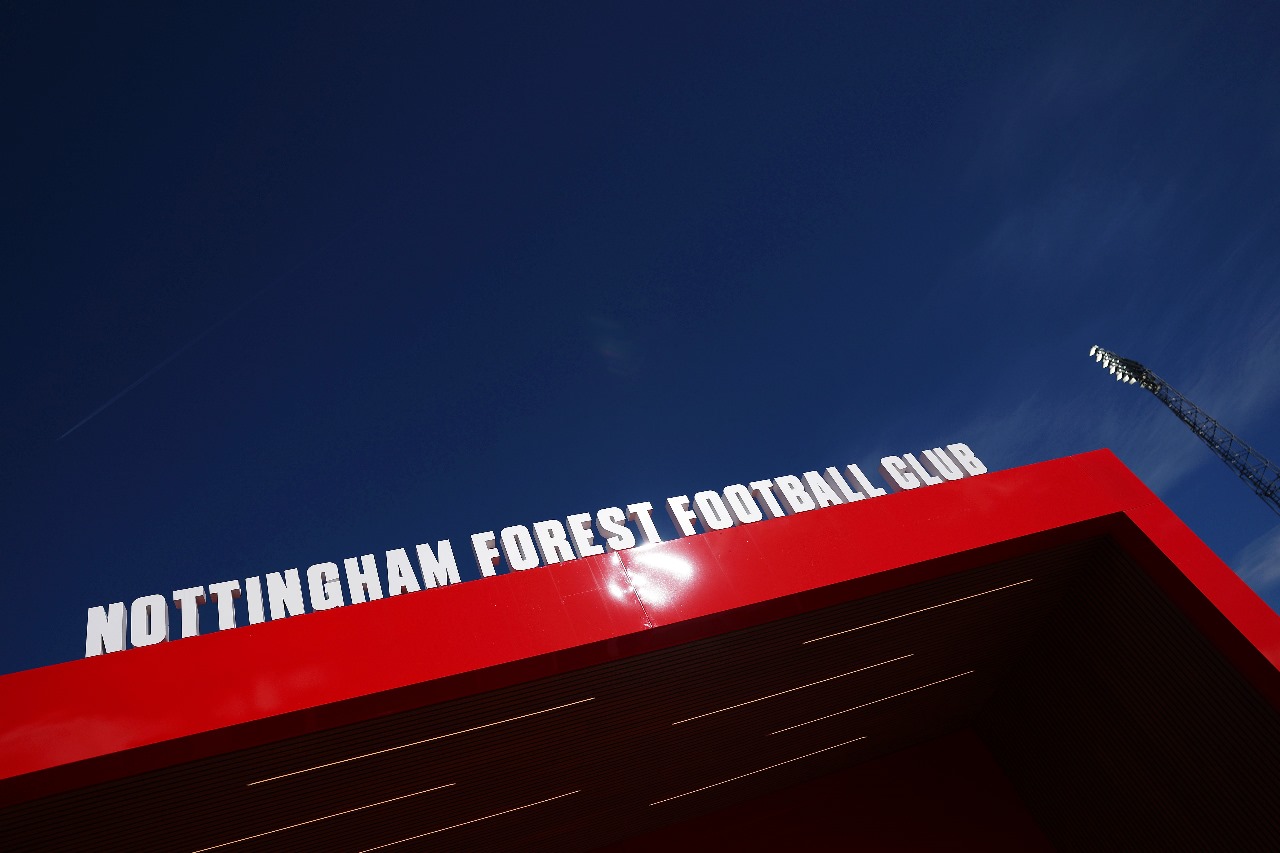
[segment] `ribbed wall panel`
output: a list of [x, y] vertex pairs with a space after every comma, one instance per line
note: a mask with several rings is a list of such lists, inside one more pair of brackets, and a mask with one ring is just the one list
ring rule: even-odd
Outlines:
[[[960, 728], [988, 701], [1014, 660], [1039, 633], [1095, 544], [1083, 543], [893, 591], [724, 635], [500, 690], [111, 782], [0, 811], [0, 834], [7, 850], [197, 850], [449, 783], [453, 786], [218, 848], [239, 853], [257, 850], [359, 850], [433, 832], [389, 850], [584, 850], [880, 756]], [[679, 725], [672, 723], [901, 656], [911, 657]], [[779, 734], [770, 733], [970, 670], [970, 674]], [[395, 747], [589, 698], [593, 701], [405, 748]], [[386, 749], [390, 752], [256, 785], [254, 781]], [[449, 827], [572, 791], [580, 793], [464, 826]], [[745, 778], [655, 805], [650, 804], [745, 773]], [[891, 621], [817, 642], [804, 641], [886, 619]], [[934, 608], [945, 603], [1031, 578], [1032, 582]]]
[[[6, 850], [171, 850], [352, 851], [400, 841], [386, 850], [584, 850], [790, 786], [975, 724], [1042, 827], [1061, 849], [1280, 850], [1280, 715], [1258, 696], [1110, 540], [1093, 540], [613, 663], [81, 789], [0, 811], [0, 845]], [[867, 670], [696, 719], [690, 718], [868, 666]], [[249, 840], [254, 835], [352, 809], [358, 811]], [[248, 783], [328, 763], [340, 764], [254, 785]], [[920, 690], [911, 689], [970, 670], [975, 672]], [[769, 733], [834, 713], [830, 718], [776, 734]], [[746, 773], [743, 779], [677, 796]]]
[[1167, 600], [1148, 577], [1115, 547], [1105, 543], [1084, 567], [1079, 582], [1049, 620], [1034, 646], [1004, 681], [980, 717], [978, 728], [1030, 809], [1055, 844], [1065, 850], [1280, 850], [1280, 715], [1253, 690]]

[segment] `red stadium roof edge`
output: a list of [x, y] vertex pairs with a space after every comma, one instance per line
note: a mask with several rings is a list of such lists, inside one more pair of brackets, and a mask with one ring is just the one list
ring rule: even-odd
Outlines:
[[1151, 578], [1171, 603], [1273, 707], [1280, 707], [1280, 618], [1109, 451], [1102, 450], [926, 488], [532, 570], [6, 675], [0, 685], [0, 805], [7, 805], [303, 734], [366, 720], [671, 647], [1090, 538], [1108, 535]]

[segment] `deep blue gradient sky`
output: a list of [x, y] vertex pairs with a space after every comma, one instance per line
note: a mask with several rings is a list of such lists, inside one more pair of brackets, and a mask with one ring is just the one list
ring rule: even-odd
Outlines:
[[88, 606], [449, 538], [471, 574], [470, 533], [737, 483], [965, 440], [994, 470], [1109, 446], [1274, 606], [1280, 603], [1280, 520], [1148, 393], [1113, 382], [1086, 355], [1095, 342], [1144, 362], [1274, 460], [1280, 456], [1280, 11], [1273, 4], [504, 4], [309, 3], [232, 8], [224, 4], [18, 5], [7, 10], [0, 61], [4, 68], [4, 506], [0, 673], [82, 657]]

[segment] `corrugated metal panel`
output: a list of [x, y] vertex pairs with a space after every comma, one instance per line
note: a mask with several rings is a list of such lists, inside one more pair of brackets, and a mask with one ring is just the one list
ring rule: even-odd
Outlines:
[[[963, 726], [975, 715], [1037, 633], [1097, 546], [1085, 542], [720, 636], [547, 679], [124, 779], [0, 811], [0, 834], [9, 849], [178, 850], [358, 850], [430, 833], [387, 849], [583, 850], [901, 749]], [[411, 637], [390, 653], [414, 654]]]
[[1050, 838], [1065, 850], [1280, 850], [1280, 715], [1239, 676], [1130, 560], [1115, 547], [1105, 543], [1084, 567], [1080, 580], [1026, 656], [1003, 683], [979, 719], [980, 731]]

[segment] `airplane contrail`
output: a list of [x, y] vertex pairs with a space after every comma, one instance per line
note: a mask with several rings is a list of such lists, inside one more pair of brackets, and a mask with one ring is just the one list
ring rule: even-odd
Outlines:
[[191, 348], [208, 335], [236, 316], [265, 293], [293, 274], [301, 264], [301, 262], [270, 284], [262, 288], [243, 302], [230, 313], [202, 331], [166, 358], [151, 368], [60, 436], [56, 441], [61, 441], [76, 431]]

